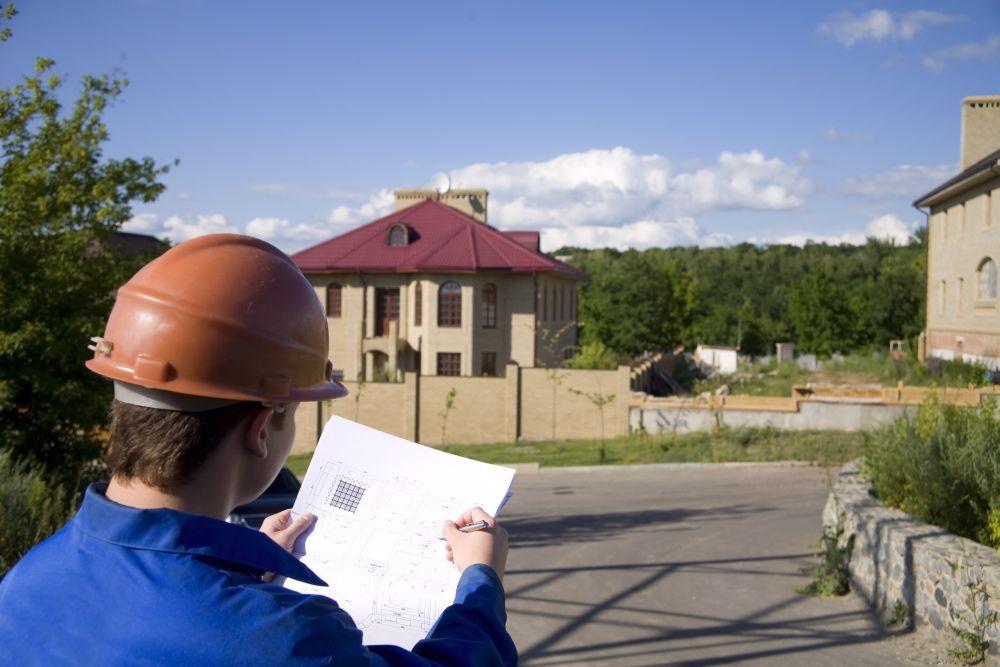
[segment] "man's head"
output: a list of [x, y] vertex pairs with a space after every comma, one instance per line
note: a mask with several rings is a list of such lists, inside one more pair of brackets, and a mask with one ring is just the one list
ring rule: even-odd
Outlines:
[[113, 476], [126, 486], [137, 482], [170, 494], [190, 483], [208, 467], [219, 468], [234, 474], [233, 489], [236, 504], [242, 504], [258, 496], [272, 481], [289, 453], [295, 435], [294, 412], [297, 404], [281, 406], [280, 411], [258, 403], [244, 402], [196, 412], [161, 409], [125, 403], [115, 399], [110, 408], [110, 435], [105, 460]]
[[332, 380], [326, 314], [310, 283], [287, 255], [269, 244], [251, 237], [224, 234], [201, 237], [178, 245], [145, 266], [120, 289], [103, 336], [94, 339], [94, 355], [86, 366], [116, 382], [108, 460], [115, 478], [167, 490], [185, 485], [206, 469], [240, 482], [233, 495], [249, 501], [270, 483], [289, 451], [294, 434], [293, 406], [299, 402], [338, 398], [347, 393], [343, 386]]

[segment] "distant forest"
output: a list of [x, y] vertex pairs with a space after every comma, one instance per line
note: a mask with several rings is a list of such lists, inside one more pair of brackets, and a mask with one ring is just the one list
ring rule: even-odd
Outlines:
[[668, 349], [680, 343], [690, 347], [699, 343], [739, 347], [741, 354], [762, 355], [773, 353], [775, 342], [795, 342], [798, 351], [827, 355], [832, 353], [884, 349], [892, 338], [914, 340], [924, 326], [926, 232], [921, 228], [907, 246], [871, 239], [864, 246], [811, 244], [801, 247], [786, 245], [757, 246], [748, 243], [722, 248], [677, 247], [622, 251], [610, 249], [591, 250], [567, 247], [552, 253], [589, 273], [589, 280], [582, 287], [579, 304], [580, 344], [600, 342], [619, 354], [633, 356], [647, 350]]

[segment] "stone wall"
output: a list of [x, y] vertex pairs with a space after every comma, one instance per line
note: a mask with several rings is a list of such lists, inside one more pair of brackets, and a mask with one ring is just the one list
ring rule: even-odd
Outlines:
[[[858, 462], [852, 462], [843, 468], [836, 477], [823, 514], [824, 532], [841, 530], [840, 543], [843, 547], [853, 538], [850, 566], [852, 588], [866, 598], [876, 609], [888, 613], [899, 602], [905, 605], [911, 623], [918, 627], [925, 626], [949, 642], [954, 639], [952, 625], [969, 630], [972, 614], [968, 584], [985, 584], [990, 597], [991, 609], [1000, 611], [1000, 553], [973, 541], [958, 537], [941, 528], [919, 522], [903, 512], [885, 507], [871, 495], [869, 483], [859, 474]], [[985, 636], [990, 642], [989, 665], [1000, 665], [997, 643], [1000, 639], [1000, 629], [994, 627]]]
[[893, 422], [914, 408], [905, 405], [864, 402], [838, 402], [804, 401], [791, 398], [763, 397], [741, 397], [731, 397], [755, 399], [761, 405], [753, 406], [750, 401], [745, 401], [745, 407], [722, 406], [716, 409], [706, 406], [691, 404], [659, 404], [648, 402], [630, 408], [630, 426], [632, 430], [643, 430], [648, 434], [701, 432], [724, 426], [733, 428], [748, 427], [770, 427], [782, 430], [829, 430], [852, 431], [873, 429]]

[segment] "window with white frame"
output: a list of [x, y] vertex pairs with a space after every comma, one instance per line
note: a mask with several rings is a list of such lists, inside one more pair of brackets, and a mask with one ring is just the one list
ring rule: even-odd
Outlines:
[[978, 269], [978, 298], [982, 300], [991, 300], [996, 299], [997, 291], [997, 267], [995, 262], [990, 258], [986, 258], [980, 262]]

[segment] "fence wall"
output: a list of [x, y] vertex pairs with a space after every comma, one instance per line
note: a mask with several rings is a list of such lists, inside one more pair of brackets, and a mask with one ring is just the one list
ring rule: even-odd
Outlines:
[[[511, 442], [521, 438], [528, 440], [550, 439], [554, 432], [557, 439], [600, 438], [602, 433], [602, 411], [606, 438], [628, 434], [629, 369], [626, 365], [610, 371], [563, 369], [522, 368], [510, 363], [504, 377], [465, 377], [421, 376], [407, 372], [402, 383], [368, 383], [344, 382], [350, 393], [344, 399], [299, 405], [296, 415], [296, 438], [293, 451], [299, 453], [313, 451], [323, 424], [333, 414], [354, 420], [377, 429], [425, 444]], [[451, 408], [447, 409], [447, 396], [453, 388], [455, 392]], [[608, 402], [602, 408], [595, 404], [602, 398]]]
[[[944, 404], [975, 407], [1000, 396], [1000, 388], [868, 387], [795, 386], [790, 397], [712, 396], [701, 398], [655, 398], [629, 388], [636, 375], [626, 365], [610, 371], [565, 369], [522, 368], [510, 363], [504, 377], [452, 377], [405, 374], [402, 383], [368, 383], [344, 382], [351, 394], [339, 401], [301, 404], [297, 411], [295, 453], [313, 450], [323, 425], [332, 413], [405, 438], [428, 444], [506, 442], [525, 440], [596, 439], [603, 435], [610, 438], [641, 430], [651, 434], [705, 431], [723, 426], [772, 427], [785, 430], [863, 430], [887, 424], [929, 399]], [[455, 389], [452, 409], [446, 409], [447, 394]], [[594, 403], [602, 398], [609, 400], [603, 409]]]

